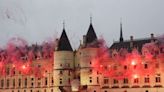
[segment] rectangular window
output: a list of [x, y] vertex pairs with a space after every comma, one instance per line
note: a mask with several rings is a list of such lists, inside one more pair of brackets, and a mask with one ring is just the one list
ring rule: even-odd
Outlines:
[[99, 83], [99, 77], [97, 77], [97, 83]]
[[118, 80], [114, 79], [113, 82], [115, 84], [119, 83], [118, 82]]
[[124, 78], [123, 82], [124, 84], [128, 84], [128, 78]]
[[62, 69], [60, 72], [59, 70], [59, 74], [62, 75], [63, 73]]
[[125, 70], [127, 70], [127, 66], [125, 64], [124, 69]]
[[54, 84], [54, 80], [52, 76], [51, 80], [52, 86]]
[[13, 79], [13, 87], [15, 87], [15, 79]]
[[144, 64], [144, 68], [147, 69], [148, 68], [148, 64]]
[[47, 76], [45, 79], [45, 84], [47, 87], [48, 81]]
[[68, 71], [68, 75], [70, 76], [71, 75], [71, 71]]
[[9, 88], [9, 79], [7, 79], [7, 88]]
[[18, 85], [20, 88], [21, 84], [21, 79], [19, 79], [18, 81]]
[[25, 78], [25, 87], [27, 87], [27, 78]]
[[157, 74], [155, 78], [156, 82], [156, 83], [160, 83], [161, 81], [161, 79], [160, 74]]
[[104, 78], [104, 84], [108, 84], [109, 80], [108, 78]]
[[1, 82], [1, 86], [3, 89], [4, 85], [4, 80], [2, 78]]
[[68, 79], [68, 83], [69, 85], [71, 81], [69, 77]]
[[60, 84], [62, 84], [62, 79], [60, 77]]
[[92, 77], [89, 77], [90, 81], [91, 84], [92, 82]]
[[145, 83], [149, 83], [149, 77], [146, 77], [145, 79]]
[[7, 68], [7, 72], [6, 72], [8, 76], [10, 73], [10, 68]]
[[134, 81], [134, 83], [139, 83], [139, 78], [135, 78]]

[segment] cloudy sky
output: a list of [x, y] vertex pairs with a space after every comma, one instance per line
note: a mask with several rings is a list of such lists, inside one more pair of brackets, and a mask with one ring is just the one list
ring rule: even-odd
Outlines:
[[60, 36], [63, 26], [63, 20], [65, 21], [65, 25], [66, 31], [73, 47], [77, 48], [79, 44], [79, 40], [81, 40], [83, 35], [87, 32], [90, 22], [90, 15], [92, 15], [92, 20], [94, 28], [98, 36], [103, 37], [108, 45], [109, 46], [115, 41], [119, 40], [120, 22], [120, 18], [122, 18], [123, 26], [123, 31], [124, 39], [129, 39], [130, 35], [132, 35], [136, 38], [142, 38], [149, 37], [152, 32], [156, 37], [164, 33], [164, 0], [0, 0], [0, 47], [4, 46], [12, 37], [20, 37], [27, 40], [30, 43], [40, 43], [45, 40], [54, 39]]

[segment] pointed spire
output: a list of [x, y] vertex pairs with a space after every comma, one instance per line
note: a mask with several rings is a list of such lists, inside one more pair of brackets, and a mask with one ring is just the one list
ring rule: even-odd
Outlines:
[[65, 21], [63, 19], [63, 30], [65, 30]]
[[88, 31], [86, 35], [86, 44], [91, 43], [97, 40], [97, 38], [96, 34], [92, 25], [92, 17], [90, 17], [90, 25]]
[[66, 33], [65, 28], [64, 21], [63, 23], [63, 31], [59, 40], [58, 44], [57, 51], [73, 51], [73, 49], [72, 48], [69, 40]]
[[123, 37], [122, 26], [122, 20], [121, 18], [120, 27], [120, 42], [123, 42], [124, 41]]
[[90, 24], [92, 24], [92, 15], [90, 13]]

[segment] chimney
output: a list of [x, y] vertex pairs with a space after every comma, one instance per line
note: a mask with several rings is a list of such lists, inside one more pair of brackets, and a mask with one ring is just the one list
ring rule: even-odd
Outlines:
[[55, 50], [59, 49], [58, 48], [58, 44], [59, 40], [58, 37], [55, 41]]
[[149, 34], [151, 35], [151, 42], [154, 42], [154, 34], [153, 33]]
[[86, 46], [86, 35], [83, 35], [83, 45]]
[[131, 37], [130, 35], [130, 47], [132, 50], [133, 46], [133, 40], [134, 40], [132, 35]]

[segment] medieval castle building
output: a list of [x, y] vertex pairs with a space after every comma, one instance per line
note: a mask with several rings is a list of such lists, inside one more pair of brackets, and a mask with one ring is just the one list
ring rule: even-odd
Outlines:
[[[120, 79], [115, 77], [111, 77], [110, 74], [106, 75], [101, 72], [94, 67], [95, 60], [93, 60], [101, 50], [101, 46], [100, 46], [94, 29], [92, 23], [90, 23], [89, 28], [87, 34], [83, 36], [83, 43], [81, 43], [79, 47], [75, 52], [72, 48], [69, 40], [67, 36], [65, 28], [63, 28], [63, 31], [59, 40], [57, 40], [57, 46], [54, 48], [52, 64], [50, 61], [50, 58], [42, 58], [38, 56], [31, 62], [30, 66], [40, 67], [48, 65], [51, 69], [47, 69], [41, 70], [43, 69], [36, 70], [41, 72], [45, 75], [41, 77], [36, 77], [30, 74], [23, 74], [19, 69], [15, 69], [15, 65], [12, 63], [8, 63], [5, 65], [6, 73], [5, 75], [0, 75], [0, 92], [164, 92], [164, 74], [162, 70], [163, 65], [164, 61], [156, 57], [156, 63], [153, 63], [155, 65], [154, 70], [152, 74], [143, 75], [137, 76], [139, 75], [134, 75], [134, 77], [129, 77]], [[123, 40], [122, 25], [121, 23], [120, 36], [120, 40], [113, 43], [111, 47], [109, 47], [109, 52], [106, 53], [110, 53], [110, 58], [106, 57], [101, 60], [99, 65], [101, 69], [101, 67], [106, 67], [103, 69], [107, 69], [110, 67], [115, 70], [124, 70], [128, 71], [133, 70], [133, 68], [139, 66], [146, 70], [152, 67], [152, 63], [149, 63], [146, 59], [142, 58], [142, 63], [138, 64], [134, 63], [132, 68], [130, 64], [120, 65], [116, 59], [111, 59], [116, 55], [117, 55], [119, 50], [124, 49], [128, 52], [131, 53], [134, 48], [140, 53], [142, 53], [142, 48], [144, 44], [157, 41], [157, 40], [152, 33], [150, 38], [142, 39], [134, 39], [132, 35], [129, 40]], [[163, 53], [163, 47], [160, 47], [158, 53]], [[10, 74], [11, 68], [14, 72], [12, 75]], [[26, 66], [22, 66], [22, 70], [26, 68]], [[106, 62], [105, 64], [101, 63], [102, 62]], [[125, 71], [122, 72], [125, 73]]]

